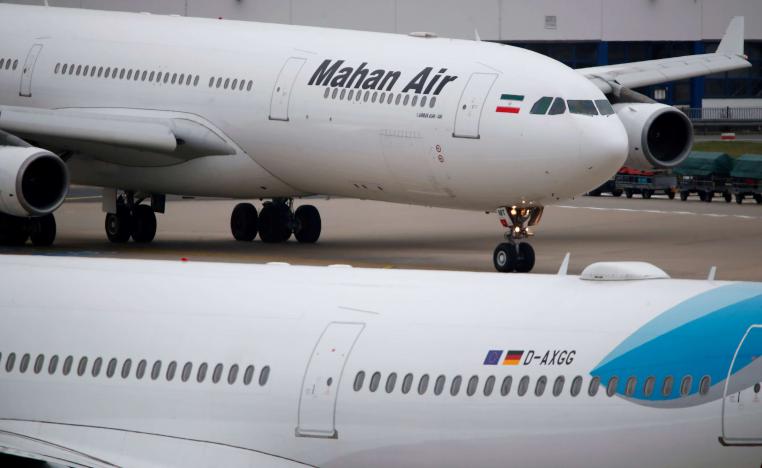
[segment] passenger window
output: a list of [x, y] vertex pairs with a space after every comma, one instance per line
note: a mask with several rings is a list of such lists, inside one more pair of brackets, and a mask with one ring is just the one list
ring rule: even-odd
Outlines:
[[408, 95], [406, 94], [403, 101], [403, 105], [406, 106], [407, 106], [409, 101], [410, 95]]
[[248, 386], [252, 381], [255, 370], [254, 366], [250, 365], [249, 365], [246, 370], [244, 376], [243, 383]]
[[370, 381], [369, 388], [370, 391], [373, 392], [377, 391], [378, 388], [380, 383], [381, 377], [381, 376], [380, 372], [375, 372], [372, 376]]
[[404, 378], [401, 389], [403, 394], [407, 394], [411, 390], [414, 379], [414, 377], [412, 373], [407, 373]]
[[136, 378], [140, 380], [144, 377], [147, 366], [147, 362], [144, 358], [143, 360], [139, 361], [139, 363], [136, 370]]
[[[420, 396], [426, 393], [428, 386], [429, 381], [429, 377], [426, 373], [420, 378], [417, 390]], [[358, 97], [360, 94], [360, 92], [358, 92]]]
[[692, 388], [692, 377], [690, 376], [685, 376], [682, 380], [680, 390], [682, 396], [685, 396], [689, 394]]
[[699, 385], [699, 392], [701, 395], [705, 395], [709, 392], [711, 385], [711, 380], [710, 376], [707, 375], [702, 378]]
[[[65, 75], [68, 69], [68, 64], [64, 64], [62, 68], [62, 75]], [[1, 68], [1, 63], [0, 66]]]
[[594, 104], [591, 100], [568, 100], [567, 102], [570, 113], [575, 114], [593, 116], [598, 115], [598, 112]]
[[13, 370], [16, 356], [15, 353], [10, 353], [7, 358], [6, 361], [6, 365], [5, 367], [7, 372], [11, 372]]
[[597, 393], [600, 385], [600, 378], [598, 377], [594, 377], [590, 382], [588, 390], [588, 394], [591, 398], [592, 397], [596, 396]]
[[229, 385], [231, 385], [235, 384], [239, 370], [239, 365], [235, 364], [230, 367], [228, 374], [227, 380]]
[[539, 377], [536, 383], [535, 392], [535, 396], [539, 397], [543, 395], [547, 384], [547, 378], [546, 376], [543, 376]]
[[618, 381], [618, 377], [614, 376], [609, 379], [609, 380], [606, 391], [607, 396], [612, 397], [617, 391]]
[[573, 380], [571, 385], [570, 392], [571, 396], [574, 397], [578, 396], [581, 390], [581, 389], [583, 382], [583, 378], [580, 376], [576, 376]]
[[13, 66], [13, 70], [16, 70], [18, 66], [18, 59], [16, 59], [15, 61], [14, 59]]
[[181, 374], [181, 378], [182, 382], [187, 382], [190, 378], [192, 371], [192, 364], [191, 362], [187, 362], [184, 366]]
[[194, 87], [198, 86], [200, 77], [199, 76], [195, 76], [194, 81], [193, 83]]
[[269, 378], [270, 372], [270, 367], [268, 366], [264, 366], [260, 372], [259, 381], [259, 385], [261, 386], [265, 386]]
[[386, 393], [391, 393], [394, 389], [396, 382], [397, 375], [396, 373], [392, 373], [388, 375], [385, 386]]
[[171, 361], [168, 366], [167, 369], [165, 377], [167, 381], [172, 381], [174, 378], [176, 372], [177, 366], [177, 362], [175, 361]]
[[22, 356], [20, 363], [19, 370], [21, 373], [25, 373], [28, 368], [30, 360], [31, 359], [29, 354], [27, 353]]
[[134, 81], [138, 81], [140, 76], [140, 70], [134, 70]]
[[[60, 70], [61, 66], [61, 64], [59, 63], [57, 63], [54, 69], [54, 74], [58, 74]], [[1, 69], [3, 65], [3, 61], [1, 60], [0, 60], [0, 67]]]
[[419, 96], [415, 95], [412, 97], [411, 106], [414, 107], [417, 105], [418, 97]]
[[606, 116], [614, 114], [615, 112], [612, 106], [608, 100], [604, 99], [605, 100], [596, 100], [595, 103], [597, 107], [600, 114]]
[[342, 89], [340, 95], [340, 100], [344, 100], [346, 93], [346, 89]]
[[636, 377], [632, 376], [627, 379], [625, 386], [625, 395], [627, 396], [631, 396], [634, 394], [636, 386], [637, 381]]
[[76, 71], [76, 75], [79, 76], [80, 76], [82, 70], [82, 66], [80, 65], [78, 65]]
[[104, 69], [102, 68], [104, 67], [99, 67], [98, 71], [98, 75], [96, 75], [100, 78], [102, 77]]
[[496, 379], [495, 376], [491, 375], [486, 379], [483, 391], [484, 396], [490, 396], [493, 391]]
[[442, 393], [445, 385], [445, 381], [446, 379], [444, 375], [440, 375], [435, 381], [434, 394], [438, 396]]
[[376, 102], [378, 93], [375, 90], [372, 95], [371, 102], [374, 103]]
[[[172, 75], [171, 84], [176, 84], [177, 78], [177, 73], [175, 73]], [[180, 83], [182, 83], [182, 79], [181, 77]], [[227, 85], [227, 80], [226, 83]]]
[[119, 78], [122, 79], [126, 78], [125, 77], [125, 73], [126, 71], [125, 69], [121, 69], [119, 74]]
[[478, 380], [479, 380], [478, 376], [474, 375], [469, 380], [467, 387], [467, 395], [472, 397], [475, 393], [477, 389], [478, 385]]
[[558, 376], [555, 381], [553, 387], [553, 396], [559, 397], [558, 396], [562, 393], [565, 383], [565, 378], [562, 376]]
[[673, 387], [674, 380], [672, 376], [667, 376], [664, 380], [662, 390], [662, 395], [666, 397], [671, 395]]
[[63, 367], [62, 372], [63, 370], [63, 375], [68, 376], [73, 366], [73, 360], [74, 360], [73, 356], [69, 355], [64, 361]]
[[529, 376], [523, 376], [520, 380], [517, 391], [518, 396], [523, 396], [525, 395], [527, 391], [529, 386], [530, 380]]
[[461, 386], [462, 380], [462, 376], [458, 375], [452, 380], [451, 385], [450, 392], [451, 396], [456, 396], [459, 392]]
[[651, 397], [653, 393], [655, 385], [655, 378], [652, 376], [650, 376], [645, 380], [643, 392], [646, 397]]
[[510, 392], [512, 384], [512, 376], [506, 376], [503, 380], [501, 386], [501, 395], [503, 396], [507, 396]]
[[[88, 361], [88, 357], [82, 357], [79, 362], [77, 369], [77, 374], [78, 376], [82, 376], [85, 374], [87, 366]], [[23, 361], [22, 359], [22, 363], [23, 365]]]
[[250, 80], [248, 83], [247, 87], [247, 91], [251, 91], [253, 86], [253, 81]]
[[96, 71], [96, 67], [92, 65], [90, 73], [90, 77], [95, 77]]
[[164, 81], [163, 79], [164, 84], [167, 84], [169, 81], [170, 75], [169, 73], [165, 73], [164, 76]]
[[116, 358], [112, 358], [109, 362], [108, 366], [107, 367], [106, 376], [111, 379], [114, 375], [116, 371], [117, 364], [117, 360]]
[[48, 368], [48, 372], [51, 376], [52, 375], [56, 372], [59, 359], [58, 355], [54, 355], [49, 362]]
[[332, 93], [331, 98], [335, 100], [337, 96], [338, 92], [338, 88], [333, 88], [333, 89]]
[[129, 80], [133, 79], [132, 78], [133, 69], [129, 69], [127, 73], [126, 79]]
[[156, 83], [160, 83], [162, 78], [163, 74], [162, 72], [158, 72], [156, 75]]
[[203, 362], [199, 367], [197, 373], [197, 381], [198, 383], [202, 383], [205, 379], [207, 371], [208, 366], [207, 363]]
[[232, 90], [236, 90], [238, 83], [238, 79], [234, 79], [232, 83], [231, 88]]
[[5, 63], [5, 59], [0, 59], [0, 70], [2, 69]]
[[102, 358], [98, 356], [93, 363], [93, 366], [91, 370], [91, 373], [93, 377], [97, 377], [100, 373], [102, 365]]
[[112, 79], [115, 79], [117, 76], [119, 70], [117, 68], [113, 68], [115, 69], [112, 69]]
[[352, 102], [354, 94], [354, 89], [350, 89], [348, 95], [347, 100]]
[[324, 98], [327, 99], [330, 93], [330, 88], [326, 87], [324, 93]]
[[426, 95], [425, 97], [424, 95], [421, 99], [420, 105], [421, 107], [425, 107], [427, 99]]
[[358, 102], [360, 101], [362, 96], [362, 91], [358, 89], [355, 98], [356, 102]]
[[402, 98], [402, 94], [397, 94], [396, 98], [395, 99], [395, 105], [399, 105]]
[[558, 115], [566, 113], [566, 105], [563, 99], [559, 98], [555, 98], [550, 108], [548, 115]]
[[533, 106], [530, 111], [530, 114], [545, 115], [550, 107], [550, 106], [554, 98], [545, 96], [547, 97], [541, 97]]
[[429, 106], [430, 108], [434, 108], [436, 103], [436, 97], [434, 96], [430, 98]]
[[369, 98], [370, 94], [370, 92], [369, 91], [365, 91], [363, 99], [363, 102], [367, 102]]
[[218, 383], [221, 379], [223, 372], [224, 368], [223, 364], [219, 363], [215, 366], [214, 372], [213, 370], [212, 380], [214, 384]]
[[156, 360], [158, 361], [155, 361], [152, 367], [151, 374], [151, 379], [156, 381], [159, 377], [161, 373], [162, 362], [160, 360]]
[[121, 376], [124, 379], [128, 378], [131, 370], [131, 366], [132, 362], [131, 359], [126, 359], [122, 365]]
[[212, 88], [214, 84], [215, 78], [213, 77], [211, 77], [209, 83], [209, 87]]
[[41, 372], [44, 365], [44, 356], [43, 354], [39, 354], [35, 360], [34, 371], [35, 374], [39, 374]]
[[393, 93], [390, 92], [387, 97], [387, 104], [391, 104], [393, 100]]
[[230, 80], [228, 77], [227, 79], [225, 79], [224, 85], [224, 89], [228, 90], [227, 89], [229, 88]]

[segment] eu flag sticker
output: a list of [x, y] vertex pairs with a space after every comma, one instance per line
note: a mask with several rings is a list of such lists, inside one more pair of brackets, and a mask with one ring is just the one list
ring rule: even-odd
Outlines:
[[500, 361], [501, 355], [502, 357], [503, 351], [501, 350], [489, 350], [484, 361], [484, 365], [497, 365]]

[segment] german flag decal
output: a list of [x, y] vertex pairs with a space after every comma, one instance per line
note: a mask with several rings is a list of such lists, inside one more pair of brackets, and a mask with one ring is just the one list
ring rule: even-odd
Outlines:
[[519, 113], [520, 109], [517, 105], [524, 100], [524, 95], [508, 94], [502, 94], [500, 100], [500, 105], [496, 107], [496, 112], [501, 113], [510, 113], [515, 114]]
[[522, 356], [524, 351], [522, 350], [510, 350], [506, 352], [505, 357], [503, 361], [503, 365], [519, 365]]

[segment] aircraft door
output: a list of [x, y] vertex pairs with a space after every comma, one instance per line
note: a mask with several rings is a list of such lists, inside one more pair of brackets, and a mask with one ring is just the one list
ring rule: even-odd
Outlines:
[[274, 120], [289, 121], [289, 109], [290, 99], [297, 76], [305, 63], [307, 59], [291, 57], [286, 61], [279, 74], [274, 88], [272, 94], [271, 99], [269, 119]]
[[747, 331], [737, 349], [731, 364], [725, 384], [723, 395], [722, 434], [721, 442], [725, 445], [762, 445], [762, 394], [761, 390], [762, 382], [762, 325], [753, 325]]
[[22, 72], [20, 87], [20, 96], [31, 97], [31, 87], [34, 68], [43, 46], [42, 44], [35, 44], [30, 50], [26, 58]]
[[480, 138], [479, 129], [481, 117], [486, 100], [488, 94], [497, 77], [497, 74], [483, 73], [473, 73], [470, 78], [461, 96], [456, 113], [453, 137], [468, 138]]
[[339, 438], [335, 425], [335, 411], [337, 396], [345, 363], [358, 337], [365, 325], [361, 323], [351, 323], [333, 322], [326, 327], [313, 351], [304, 376], [300, 397], [296, 435], [302, 437]]

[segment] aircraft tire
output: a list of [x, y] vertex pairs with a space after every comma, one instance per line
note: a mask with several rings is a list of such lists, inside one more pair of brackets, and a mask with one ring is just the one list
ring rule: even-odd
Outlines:
[[133, 223], [132, 228], [132, 238], [137, 243], [150, 243], [155, 237], [157, 226], [157, 221], [152, 207], [148, 205], [137, 205], [134, 209], [132, 217]]
[[259, 231], [260, 239], [266, 243], [277, 243], [286, 242], [290, 237], [292, 233], [290, 225], [290, 212], [287, 205], [279, 203], [266, 203], [263, 207], [259, 215]]
[[254, 205], [247, 203], [240, 203], [235, 206], [231, 216], [230, 226], [233, 236], [237, 241], [250, 242], [254, 240], [258, 231], [258, 213]]
[[54, 242], [56, 237], [57, 229], [55, 218], [53, 214], [48, 214], [41, 217], [30, 219], [31, 229], [30, 236], [32, 244], [39, 247], [46, 247], [52, 245]]
[[321, 218], [318, 209], [311, 205], [302, 205], [295, 212], [296, 229], [294, 235], [298, 242], [303, 243], [316, 243], [320, 236], [322, 227]]
[[11, 246], [21, 246], [25, 244], [29, 235], [26, 219], [10, 215], [0, 213], [0, 245]]
[[510, 243], [500, 243], [495, 249], [493, 253], [493, 265], [498, 272], [506, 273], [515, 271], [518, 258], [517, 250], [515, 245]]
[[132, 229], [133, 219], [126, 207], [121, 206], [117, 208], [117, 213], [107, 213], [105, 220], [105, 229], [107, 237], [112, 243], [126, 243], [129, 239], [132, 233]]
[[516, 272], [523, 273], [529, 272], [533, 269], [535, 262], [535, 254], [534, 250], [530, 244], [523, 242], [518, 245], [517, 254], [516, 268]]

